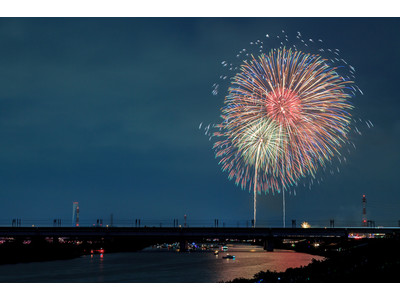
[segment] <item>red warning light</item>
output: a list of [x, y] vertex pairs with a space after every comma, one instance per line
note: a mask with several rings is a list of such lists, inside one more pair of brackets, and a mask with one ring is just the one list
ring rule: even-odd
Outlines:
[[362, 196], [365, 198], [365, 195]]

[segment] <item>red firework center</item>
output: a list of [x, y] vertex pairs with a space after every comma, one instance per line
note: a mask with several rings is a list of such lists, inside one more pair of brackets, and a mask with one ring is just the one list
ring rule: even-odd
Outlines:
[[300, 119], [301, 111], [301, 102], [299, 97], [296, 92], [295, 92], [283, 87], [277, 88], [271, 91], [266, 94], [265, 104], [267, 112], [268, 117], [278, 122], [283, 125], [288, 122], [291, 123], [295, 122]]

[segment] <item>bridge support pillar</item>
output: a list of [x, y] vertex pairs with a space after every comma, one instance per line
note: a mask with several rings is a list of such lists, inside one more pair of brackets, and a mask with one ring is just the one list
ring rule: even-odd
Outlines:
[[181, 240], [179, 246], [180, 252], [186, 252], [188, 249], [188, 245], [187, 241]]
[[45, 238], [40, 236], [32, 236], [30, 237], [31, 243], [31, 245], [38, 246], [42, 246], [46, 244]]
[[272, 237], [268, 237], [263, 240], [263, 244], [264, 250], [265, 250], [269, 252], [273, 252], [274, 250], [274, 241]]

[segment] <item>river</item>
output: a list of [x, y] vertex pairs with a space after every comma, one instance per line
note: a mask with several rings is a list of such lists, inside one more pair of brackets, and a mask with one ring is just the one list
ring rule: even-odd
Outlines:
[[[130, 283], [211, 283], [232, 280], [239, 277], [252, 278], [256, 272], [270, 270], [283, 271], [290, 267], [304, 266], [310, 263], [312, 259], [324, 259], [318, 256], [295, 252], [290, 250], [276, 250], [272, 252], [263, 251], [262, 247], [244, 244], [231, 244], [227, 253], [221, 252], [217, 255], [211, 252], [200, 252], [180, 253], [171, 250], [151, 248], [147, 248], [139, 252], [121, 253], [111, 253], [87, 255], [74, 259], [43, 262], [23, 263], [0, 266], [0, 282], [37, 283], [101, 283], [105, 282]], [[235, 256], [235, 259], [222, 259], [228, 253]]]

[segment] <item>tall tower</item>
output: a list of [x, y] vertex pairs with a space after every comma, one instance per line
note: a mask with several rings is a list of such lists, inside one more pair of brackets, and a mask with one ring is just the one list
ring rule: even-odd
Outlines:
[[362, 202], [363, 209], [362, 214], [362, 226], [365, 227], [367, 226], [366, 208], [366, 199], [365, 195], [363, 195]]
[[79, 203], [77, 202], [73, 202], [73, 209], [72, 222], [72, 226], [74, 227], [78, 227], [79, 225]]

